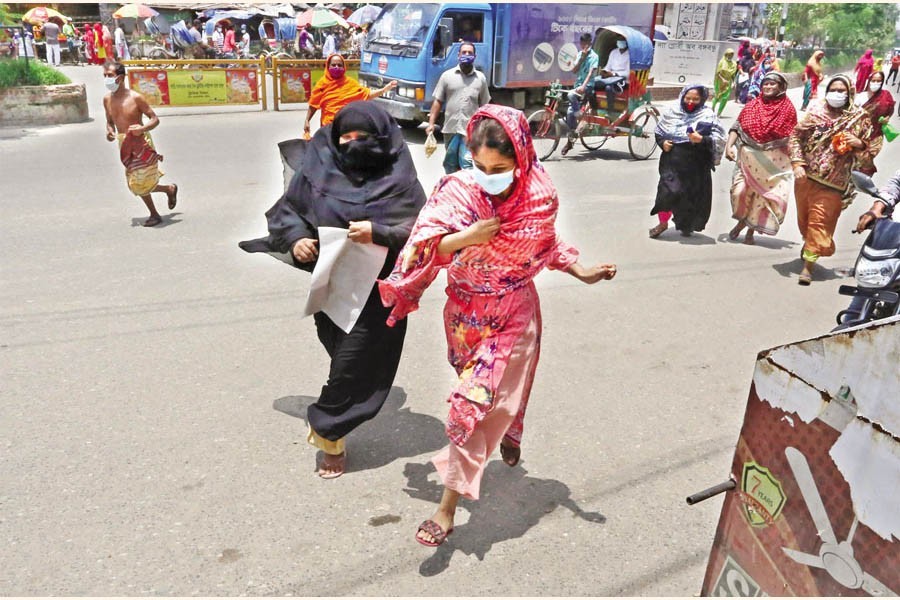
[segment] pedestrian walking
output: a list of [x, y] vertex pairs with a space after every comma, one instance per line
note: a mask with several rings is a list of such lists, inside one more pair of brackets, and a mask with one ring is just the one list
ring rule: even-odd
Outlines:
[[791, 172], [788, 139], [797, 122], [797, 112], [787, 95], [788, 82], [782, 74], [773, 72], [764, 77], [761, 96], [747, 103], [730, 130], [725, 149], [725, 157], [736, 162], [731, 189], [732, 216], [738, 222], [729, 233], [729, 239], [736, 240], [743, 228], [747, 229], [744, 244], [754, 245], [754, 233], [776, 235], [785, 217], [793, 188], [793, 179], [784, 175]]
[[472, 167], [471, 156], [466, 143], [466, 129], [469, 122], [479, 108], [491, 101], [488, 83], [483, 73], [475, 69], [476, 49], [472, 42], [464, 42], [459, 46], [458, 65], [443, 72], [435, 87], [426, 134], [431, 135], [440, 112], [444, 108], [444, 122], [441, 130], [445, 147], [444, 170], [447, 174]]
[[95, 23], [93, 29], [93, 42], [95, 54], [95, 64], [102, 65], [106, 62], [109, 55], [107, 54], [105, 46], [103, 42], [103, 33], [101, 23]]
[[240, 43], [241, 57], [244, 59], [250, 59], [250, 49], [251, 39], [247, 29], [247, 25], [242, 23], [241, 28], [241, 39]]
[[326, 34], [322, 49], [322, 55], [328, 57], [337, 53], [338, 50], [335, 38], [334, 33], [329, 29]]
[[332, 122], [339, 111], [351, 102], [380, 97], [396, 87], [398, 82], [394, 79], [383, 87], [375, 90], [363, 86], [356, 80], [347, 76], [345, 64], [343, 57], [337, 54], [333, 54], [325, 61], [326, 69], [324, 74], [312, 89], [309, 100], [307, 113], [303, 128], [304, 136], [309, 136], [311, 127], [311, 119], [317, 111], [321, 110], [320, 123], [322, 127]]
[[59, 41], [60, 27], [57, 23], [52, 20], [48, 20], [43, 25], [41, 29], [43, 35], [45, 39], [46, 60], [48, 64], [56, 67], [60, 66], [61, 58], [61, 50]]
[[582, 103], [593, 91], [594, 74], [599, 66], [599, 57], [592, 47], [593, 41], [591, 34], [585, 33], [580, 36], [579, 41], [581, 49], [578, 59], [574, 68], [576, 75], [573, 90], [568, 93], [568, 106], [566, 116], [566, 123], [568, 127], [568, 134], [567, 141], [561, 150], [564, 156], [571, 150], [577, 137], [577, 130], [578, 120], [581, 115]]
[[760, 95], [762, 82], [766, 75], [773, 71], [773, 63], [772, 58], [766, 55], [762, 59], [751, 75], [747, 96], [748, 100], [752, 100]]
[[115, 48], [119, 60], [130, 60], [131, 58], [126, 36], [120, 22], [116, 19], [116, 26], [114, 34]]
[[715, 77], [714, 86], [714, 95], [712, 107], [720, 117], [726, 106], [738, 71], [738, 65], [734, 58], [734, 49], [728, 48], [717, 66]]
[[[410, 153], [400, 130], [387, 112], [374, 103], [358, 101], [344, 106], [332, 123], [319, 129], [308, 144], [302, 168], [294, 176], [286, 192], [267, 213], [269, 237], [240, 244], [247, 252], [270, 252], [291, 253], [295, 267], [309, 271], [314, 269], [318, 254], [319, 227], [348, 228], [350, 241], [362, 244], [375, 244], [389, 249], [379, 279], [389, 274], [426, 199]], [[387, 398], [399, 364], [406, 330], [405, 319], [390, 328], [387, 323], [390, 310], [383, 305], [373, 277], [370, 293], [360, 316], [349, 333], [345, 333], [323, 311], [314, 314], [318, 337], [331, 359], [328, 379], [315, 403], [308, 407], [308, 442], [324, 452], [324, 458], [318, 469], [318, 476], [328, 479], [342, 475], [346, 467], [346, 437], [364, 422], [376, 416]]]
[[[150, 216], [144, 223], [144, 227], [152, 227], [161, 223], [161, 218], [154, 204], [151, 194], [155, 192], [166, 192], [169, 210], [176, 208], [178, 188], [176, 184], [160, 185], [159, 181], [164, 174], [159, 165], [163, 158], [156, 150], [149, 132], [159, 126], [159, 118], [141, 94], [127, 88], [124, 83], [126, 69], [121, 63], [114, 62], [104, 65], [104, 83], [109, 92], [104, 97], [103, 102], [106, 118], [106, 136], [108, 141], [118, 140], [121, 160], [126, 170], [126, 180], [130, 191], [142, 199], [150, 212]], [[146, 123], [142, 122], [144, 115], [150, 120]]]
[[821, 50], [816, 50], [809, 59], [804, 70], [802, 77], [804, 84], [803, 99], [801, 107], [801, 111], [805, 111], [811, 100], [818, 98], [818, 88], [823, 78], [823, 68], [822, 63], [825, 53]]
[[106, 24], [103, 24], [101, 29], [102, 41], [105, 51], [107, 60], [114, 60], [116, 55], [114, 49], [114, 41], [112, 33]]
[[749, 87], [751, 77], [757, 66], [757, 62], [754, 58], [752, 50], [748, 49], [739, 61], [739, 73], [737, 78], [736, 93], [737, 101], [744, 105], [748, 100]]
[[74, 26], [71, 21], [66, 21], [63, 26], [62, 31], [63, 35], [66, 39], [69, 59], [76, 64], [79, 62], [76, 42], [78, 38], [77, 30]]
[[478, 500], [484, 467], [499, 444], [503, 462], [514, 467], [520, 459], [524, 418], [540, 353], [541, 321], [539, 298], [532, 279], [545, 268], [565, 271], [588, 285], [615, 277], [616, 266], [608, 263], [585, 268], [578, 261], [578, 250], [561, 241], [554, 226], [559, 203], [556, 191], [544, 168], [538, 163], [524, 113], [508, 107], [487, 104], [473, 116], [468, 126], [467, 137], [475, 168], [444, 176], [422, 210], [389, 278], [379, 283], [383, 304], [391, 306], [390, 323], [396, 327], [417, 307], [420, 298], [442, 268], [447, 268], [448, 294], [443, 316], [450, 362], [460, 377], [449, 398], [450, 406], [446, 432], [451, 444], [432, 459], [445, 488], [437, 512], [419, 526], [414, 539], [427, 546], [439, 546], [453, 530], [454, 516], [460, 496]]
[[96, 49], [94, 44], [95, 34], [91, 25], [85, 23], [82, 38], [83, 47], [88, 64], [97, 64]]
[[868, 48], [858, 61], [855, 67], [854, 72], [856, 76], [855, 92], [859, 93], [865, 90], [869, 79], [874, 69], [874, 65], [873, 50]]
[[[892, 95], [885, 87], [885, 74], [881, 71], [876, 71], [870, 77], [866, 90], [855, 97], [855, 104], [862, 107], [869, 115], [873, 126], [869, 137], [863, 140], [867, 145], [871, 146], [876, 138], [882, 138], [882, 142], [879, 148], [883, 147], [883, 125], [888, 122], [893, 115], [896, 103]], [[874, 164], [875, 155], [867, 155], [860, 162], [858, 166], [859, 170], [871, 176], [875, 174], [877, 170]]]
[[888, 80], [890, 80], [890, 84], [897, 84], [897, 79], [898, 71], [900, 71], [900, 52], [894, 51], [890, 60], [890, 67], [888, 76]]
[[854, 194], [850, 173], [856, 162], [864, 162], [878, 154], [883, 138], [872, 138], [872, 124], [867, 112], [854, 104], [855, 87], [848, 76], [838, 75], [828, 81], [825, 92], [825, 101], [812, 104], [790, 136], [789, 149], [795, 180], [795, 195], [797, 204], [798, 224], [804, 243], [801, 255], [803, 264], [798, 283], [802, 285], [811, 285], [813, 265], [822, 257], [831, 256], [835, 250], [833, 235], [842, 209], [851, 202]]
[[706, 105], [709, 90], [701, 84], [690, 84], [680, 91], [678, 104], [665, 112], [655, 130], [656, 140], [663, 152], [659, 161], [659, 179], [656, 200], [650, 215], [658, 215], [659, 224], [649, 230], [650, 238], [656, 238], [668, 228], [669, 221], [674, 218], [675, 225], [683, 237], [689, 237], [695, 231], [703, 231], [711, 213], [712, 185], [711, 172], [721, 159], [725, 143], [725, 132], [715, 112]]

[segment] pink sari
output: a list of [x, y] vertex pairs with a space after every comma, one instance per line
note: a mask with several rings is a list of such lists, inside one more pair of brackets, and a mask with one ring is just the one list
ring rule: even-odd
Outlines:
[[[423, 209], [390, 277], [378, 283], [384, 305], [393, 307], [388, 323], [395, 322], [417, 309], [420, 297], [442, 268], [448, 268], [447, 302], [444, 313], [449, 361], [460, 378], [449, 399], [451, 407], [445, 432], [455, 446], [435, 460], [446, 486], [477, 499], [481, 472], [488, 457], [504, 435], [511, 446], [521, 443], [524, 414], [534, 375], [540, 343], [540, 309], [533, 279], [543, 268], [565, 270], [577, 261], [578, 251], [560, 240], [554, 227], [559, 202], [555, 188], [536, 158], [524, 114], [513, 109], [490, 104], [480, 109], [469, 123], [469, 136], [476, 121], [492, 117], [502, 125], [516, 148], [515, 188], [506, 201], [487, 195], [466, 170], [443, 177]], [[465, 248], [451, 256], [438, 256], [437, 248], [442, 236], [462, 230], [477, 221], [497, 216], [502, 220], [499, 234], [490, 242]], [[492, 412], [508, 412], [508, 419], [488, 419], [490, 432], [482, 424]], [[454, 464], [453, 456], [462, 452], [468, 464]], [[528, 348], [522, 348], [521, 340], [528, 339]], [[470, 441], [478, 445], [477, 449], [467, 447]]]

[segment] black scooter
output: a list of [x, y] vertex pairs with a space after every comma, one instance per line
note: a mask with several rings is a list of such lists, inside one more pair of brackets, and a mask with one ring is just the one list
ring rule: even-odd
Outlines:
[[[893, 222], [889, 216], [875, 220], [871, 226], [871, 231], [860, 251], [852, 273], [856, 281], [856, 286], [840, 285], [839, 294], [854, 297], [849, 307], [838, 313], [836, 331], [900, 314], [900, 223]], [[882, 198], [879, 191], [870, 177], [855, 170], [852, 175], [854, 185], [859, 190], [876, 198]]]

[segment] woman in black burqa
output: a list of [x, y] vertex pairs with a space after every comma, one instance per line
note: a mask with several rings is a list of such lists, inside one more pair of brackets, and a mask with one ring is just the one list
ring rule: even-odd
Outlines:
[[[266, 214], [270, 236], [266, 238], [240, 243], [247, 252], [287, 253], [296, 268], [312, 272], [318, 255], [318, 227], [348, 228], [350, 240], [360, 243], [372, 243], [389, 248], [378, 279], [388, 276], [426, 198], [409, 151], [396, 123], [383, 109], [370, 102], [358, 101], [349, 104], [340, 111], [333, 123], [319, 129], [306, 147], [301, 166], [294, 176], [286, 192]], [[342, 475], [345, 465], [345, 437], [358, 426], [376, 415], [386, 400], [398, 367], [406, 330], [405, 319], [390, 328], [386, 323], [390, 310], [382, 305], [374, 279], [371, 292], [359, 318], [349, 333], [345, 333], [322, 311], [314, 315], [319, 339], [331, 358], [329, 376], [317, 401], [308, 408], [309, 442], [325, 452], [325, 458], [317, 471], [321, 478], [333, 478]]]

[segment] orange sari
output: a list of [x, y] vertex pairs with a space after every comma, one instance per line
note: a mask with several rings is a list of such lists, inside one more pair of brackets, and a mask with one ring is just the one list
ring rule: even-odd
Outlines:
[[363, 86], [357, 81], [345, 75], [338, 79], [334, 79], [328, 71], [327, 66], [334, 55], [330, 55], [325, 62], [326, 68], [323, 77], [317, 82], [310, 95], [309, 103], [310, 107], [321, 111], [321, 127], [331, 123], [340, 109], [351, 102], [359, 100], [368, 100], [372, 90]]

